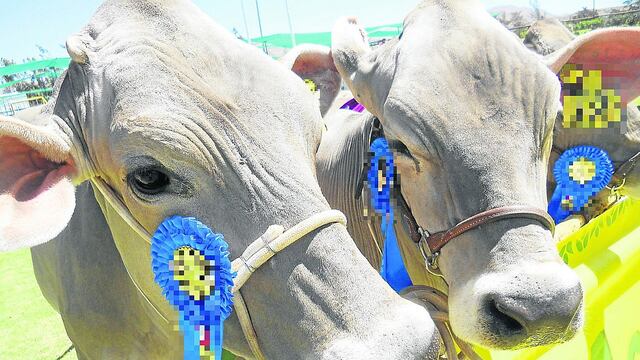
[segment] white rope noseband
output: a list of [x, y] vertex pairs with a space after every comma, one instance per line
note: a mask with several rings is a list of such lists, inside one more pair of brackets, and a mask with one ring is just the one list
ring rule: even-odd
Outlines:
[[323, 226], [334, 223], [338, 223], [346, 226], [346, 216], [338, 210], [328, 210], [313, 215], [287, 230], [283, 232], [283, 227], [279, 225], [271, 225], [262, 236], [249, 245], [240, 257], [232, 261], [232, 270], [237, 272], [233, 287], [234, 301], [234, 308], [238, 317], [244, 335], [256, 359], [261, 360], [266, 359], [259, 346], [256, 334], [245, 302], [241, 294], [240, 289], [249, 278], [252, 273], [276, 254], [306, 235]]
[[[271, 225], [264, 234], [250, 244], [240, 257], [232, 261], [232, 271], [237, 272], [232, 291], [234, 295], [234, 308], [247, 342], [256, 359], [261, 360], [267, 359], [260, 348], [255, 330], [253, 326], [249, 312], [240, 290], [249, 278], [251, 274], [275, 255], [308, 234], [328, 224], [337, 223], [346, 226], [347, 221], [345, 215], [337, 210], [328, 210], [313, 215], [285, 231], [281, 225]], [[91, 182], [94, 186], [129, 226], [149, 244], [151, 244], [152, 235], [134, 218], [120, 199], [106, 182], [98, 177], [91, 177]], [[164, 318], [160, 312], [147, 297], [138, 285], [133, 277], [129, 274], [130, 278], [138, 290], [151, 306]]]

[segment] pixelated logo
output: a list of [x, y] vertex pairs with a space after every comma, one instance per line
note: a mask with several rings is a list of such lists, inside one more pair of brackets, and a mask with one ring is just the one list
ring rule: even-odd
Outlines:
[[311, 92], [316, 92], [317, 90], [317, 86], [315, 82], [313, 80], [309, 79], [304, 79], [305, 84], [306, 84]]
[[204, 255], [197, 250], [189, 247], [182, 247], [175, 250], [173, 259], [170, 263], [170, 267], [174, 270], [174, 279], [178, 281], [180, 290], [188, 292], [190, 296], [196, 300], [200, 300], [212, 294], [215, 287], [215, 279], [211, 271], [213, 264], [209, 261], [205, 259]]
[[602, 87], [602, 71], [597, 69], [589, 70], [583, 69], [581, 65], [573, 64], [565, 64], [560, 73], [560, 79], [563, 85], [562, 93], [564, 118], [562, 124], [564, 128], [601, 129], [608, 128], [611, 123], [618, 123], [622, 121], [621, 98], [614, 89], [607, 89]]
[[595, 177], [596, 173], [596, 163], [584, 157], [580, 157], [569, 166], [569, 175], [572, 180], [577, 182], [583, 185], [591, 180]]

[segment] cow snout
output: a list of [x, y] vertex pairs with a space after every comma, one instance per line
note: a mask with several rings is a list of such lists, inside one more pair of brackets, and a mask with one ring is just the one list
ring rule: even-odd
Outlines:
[[576, 276], [568, 273], [562, 281], [553, 282], [549, 279], [531, 279], [529, 288], [506, 287], [501, 290], [489, 293], [483, 297], [480, 310], [484, 315], [485, 322], [492, 332], [498, 335], [501, 343], [499, 347], [510, 348], [516, 348], [526, 346], [534, 346], [565, 341], [573, 336], [582, 323], [583, 293], [582, 287]]

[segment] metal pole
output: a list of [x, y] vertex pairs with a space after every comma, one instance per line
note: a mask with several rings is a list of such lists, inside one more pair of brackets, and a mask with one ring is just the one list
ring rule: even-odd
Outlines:
[[293, 31], [291, 18], [289, 9], [288, 4], [288, 0], [285, 0], [285, 4], [288, 21], [289, 28], [291, 39], [292, 47], [294, 47], [296, 46], [296, 42], [294, 33]]
[[[260, 36], [262, 38], [264, 37], [262, 29], [260, 13], [259, 7], [258, 0], [255, 0], [255, 4], [257, 13], [257, 17], [258, 21]], [[268, 54], [265, 42], [264, 41], [262, 42], [263, 46], [263, 51]]]
[[251, 39], [249, 35], [249, 33], [246, 16], [244, 5], [244, 0], [240, 0], [242, 14], [244, 23], [245, 31], [245, 35], [247, 39], [248, 44], [251, 44]]

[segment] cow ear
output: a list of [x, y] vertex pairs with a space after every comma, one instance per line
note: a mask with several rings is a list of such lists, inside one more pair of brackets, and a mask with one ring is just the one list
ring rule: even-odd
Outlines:
[[14, 117], [0, 116], [0, 251], [7, 251], [25, 247], [31, 247], [53, 239], [67, 226], [75, 207], [75, 191], [72, 179], [76, 171], [71, 155], [71, 143], [60, 129], [53, 115], [39, 115], [35, 121], [27, 121]]
[[[342, 78], [357, 101], [378, 118], [383, 118], [383, 108], [389, 89], [390, 84], [388, 80], [394, 70], [394, 66], [381, 66], [377, 62], [377, 52], [370, 47], [366, 31], [355, 17], [345, 17], [338, 20], [332, 30], [332, 53], [335, 64]], [[380, 87], [379, 84], [386, 84], [388, 87]], [[377, 80], [380, 76], [385, 80]]]
[[332, 31], [332, 48], [334, 60], [340, 73], [342, 74], [346, 81], [355, 73], [359, 70], [360, 64], [364, 59], [366, 55], [370, 53], [371, 49], [368, 42], [368, 38], [365, 29], [359, 23], [355, 17], [344, 17], [337, 21]]
[[606, 89], [613, 89], [620, 97], [621, 106], [625, 106], [640, 94], [640, 28], [611, 28], [596, 30], [576, 38], [564, 47], [544, 58], [547, 65], [557, 75], [567, 65], [579, 70], [584, 70], [585, 75], [589, 70], [598, 72], [602, 87]]
[[334, 63], [330, 48], [318, 45], [305, 44], [295, 47], [280, 60], [295, 73], [305, 81], [310, 88], [310, 90], [319, 94], [319, 103], [321, 114], [324, 116], [335, 99], [340, 89], [341, 81], [340, 75]]

